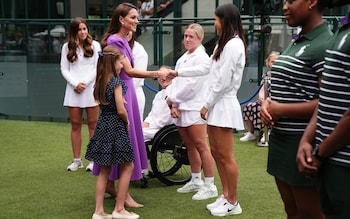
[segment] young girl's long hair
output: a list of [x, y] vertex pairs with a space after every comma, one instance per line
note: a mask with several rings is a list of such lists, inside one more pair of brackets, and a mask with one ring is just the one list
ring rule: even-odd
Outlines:
[[[78, 59], [77, 52], [77, 50], [79, 46], [79, 42], [80, 40], [78, 36], [79, 29], [79, 25], [82, 23], [86, 24], [85, 25], [89, 31], [88, 23], [87, 25], [87, 21], [80, 17], [75, 17], [71, 22], [69, 28], [67, 40], [68, 42], [68, 48], [67, 59], [72, 63]], [[92, 57], [94, 53], [92, 45], [93, 39], [92, 37], [89, 33], [87, 37], [83, 42], [83, 45], [84, 57]]]
[[241, 20], [240, 13], [238, 9], [234, 4], [230, 3], [225, 3], [227, 4], [223, 4], [216, 8], [215, 13], [216, 16], [220, 18], [221, 28], [222, 26], [222, 31], [221, 36], [219, 36], [218, 42], [218, 46], [213, 55], [213, 59], [217, 61], [220, 57], [221, 52], [222, 52], [224, 47], [229, 40], [237, 36], [238, 35], [243, 42], [246, 49], [246, 44], [245, 37]]
[[104, 51], [99, 52], [99, 57], [97, 65], [97, 71], [95, 84], [94, 91], [94, 97], [95, 99], [99, 104], [108, 105], [108, 103], [106, 99], [106, 90], [109, 82], [112, 76], [118, 77], [119, 75], [119, 70], [116, 69], [115, 64], [117, 60], [122, 58], [122, 54], [120, 50], [114, 46], [108, 45], [102, 50]]

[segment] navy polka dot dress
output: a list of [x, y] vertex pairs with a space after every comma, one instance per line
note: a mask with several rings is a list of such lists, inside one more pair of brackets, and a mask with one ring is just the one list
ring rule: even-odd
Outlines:
[[124, 123], [117, 113], [117, 110], [114, 95], [114, 88], [120, 85], [122, 86], [123, 95], [125, 95], [127, 88], [123, 81], [116, 77], [111, 77], [110, 81], [107, 87], [106, 94], [106, 99], [109, 104], [107, 105], [100, 105], [101, 113], [98, 120], [94, 134], [89, 143], [87, 149], [85, 157], [86, 159], [94, 162], [99, 165], [107, 165], [118, 164], [126, 162], [133, 162], [135, 158], [133, 148], [131, 144], [126, 125]]

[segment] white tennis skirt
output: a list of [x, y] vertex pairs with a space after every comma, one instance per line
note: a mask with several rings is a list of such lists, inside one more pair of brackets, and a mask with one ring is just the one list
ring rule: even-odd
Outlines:
[[236, 97], [234, 98], [223, 98], [218, 101], [212, 108], [208, 110], [207, 119], [207, 124], [210, 125], [219, 127], [223, 127], [232, 128], [238, 130], [243, 130], [245, 129], [243, 119], [240, 103]]

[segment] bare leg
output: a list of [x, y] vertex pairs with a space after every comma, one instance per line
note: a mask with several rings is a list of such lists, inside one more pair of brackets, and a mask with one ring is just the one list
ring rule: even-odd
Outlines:
[[139, 203], [134, 200], [128, 190], [125, 198], [125, 207], [130, 208], [141, 208], [145, 206]]
[[99, 114], [99, 106], [94, 106], [96, 107], [90, 107], [86, 108], [87, 118], [87, 122], [89, 133], [89, 139], [93, 136], [95, 129]]
[[69, 107], [69, 112], [71, 123], [71, 141], [73, 153], [74, 158], [80, 158], [81, 154], [82, 137], [81, 130], [83, 121], [82, 117], [83, 109], [82, 109], [78, 107]]
[[251, 120], [247, 120], [245, 121], [246, 123], [247, 129], [250, 133], [254, 134], [254, 126], [252, 121]]
[[104, 195], [106, 188], [108, 177], [110, 173], [111, 169], [111, 167], [109, 166], [101, 166], [99, 175], [98, 176], [96, 183], [96, 193], [95, 198], [96, 196], [95, 214], [101, 215], [105, 215], [106, 214], [104, 211]]
[[288, 219], [300, 219], [304, 218], [317, 219], [321, 219], [325, 218], [321, 211], [320, 207], [320, 203], [316, 187], [299, 187], [291, 186], [284, 182], [276, 178], [275, 177], [275, 181], [281, 196], [285, 209]]
[[211, 154], [210, 149], [207, 144], [206, 137], [206, 125], [201, 124], [199, 125], [193, 125], [186, 128], [178, 127], [179, 132], [188, 150], [188, 155], [191, 165], [191, 169], [193, 173], [197, 173], [201, 172], [201, 168], [203, 167], [204, 177], [214, 177], [214, 160]]
[[312, 187], [300, 187], [292, 186], [292, 191], [295, 198], [295, 202], [298, 208], [298, 212], [300, 212], [301, 218], [316, 219], [324, 219], [325, 217], [321, 210], [321, 205], [316, 186]]
[[115, 208], [114, 211], [119, 213], [122, 214], [127, 214], [125, 215], [132, 214], [124, 208], [125, 199], [128, 192], [128, 188], [130, 183], [130, 180], [134, 166], [133, 163], [129, 162], [127, 163], [119, 164], [122, 165], [122, 172], [119, 179], [118, 186], [118, 191], [117, 195]]
[[190, 136], [188, 132], [189, 131], [187, 127], [177, 127], [180, 135], [186, 146], [191, 170], [192, 173], [200, 173], [202, 164], [200, 155], [196, 148], [192, 138]]
[[114, 181], [108, 179], [107, 184], [106, 190], [105, 192], [109, 194], [109, 196], [110, 194], [112, 198], [116, 198], [117, 194], [117, 190], [116, 192]]
[[275, 181], [281, 196], [282, 200], [284, 204], [286, 214], [288, 219], [317, 218], [322, 219], [326, 217], [321, 213], [320, 204], [316, 188], [314, 187], [295, 187], [291, 186], [284, 182], [276, 178], [275, 177]]
[[233, 138], [232, 129], [228, 128], [216, 127], [212, 126], [208, 126], [208, 131], [210, 144], [212, 149], [212, 153], [216, 162], [221, 181], [225, 197], [229, 202], [233, 204], [237, 201], [237, 195], [238, 173], [238, 168], [232, 151], [233, 149]]
[[[133, 199], [129, 192], [130, 191], [127, 191], [125, 199], [125, 207], [132, 208], [141, 208], [145, 206], [141, 204], [140, 204]], [[106, 190], [105, 192], [111, 195], [112, 198], [116, 198], [117, 196], [117, 190], [115, 188], [115, 181], [108, 180]]]

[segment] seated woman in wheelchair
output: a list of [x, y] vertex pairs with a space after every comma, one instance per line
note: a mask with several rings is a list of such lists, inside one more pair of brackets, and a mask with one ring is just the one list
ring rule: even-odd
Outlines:
[[154, 136], [159, 130], [167, 125], [173, 124], [175, 120], [171, 117], [170, 110], [166, 102], [167, 95], [167, 90], [166, 88], [171, 84], [172, 80], [170, 79], [166, 79], [164, 80], [160, 78], [157, 79], [159, 83], [162, 88], [155, 96], [152, 103], [152, 107], [151, 110], [148, 115], [143, 122], [142, 126], [143, 130], [143, 133], [145, 142], [148, 142], [152, 140]]

